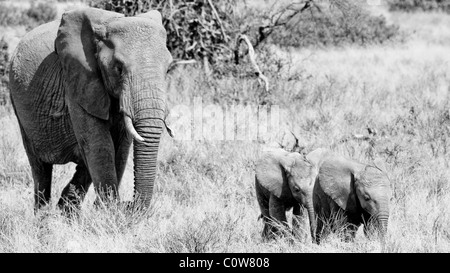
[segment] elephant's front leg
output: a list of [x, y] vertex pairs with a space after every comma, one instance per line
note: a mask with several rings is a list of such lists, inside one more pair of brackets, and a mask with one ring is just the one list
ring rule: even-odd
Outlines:
[[35, 212], [42, 207], [48, 204], [50, 200], [51, 196], [51, 187], [52, 171], [53, 167], [51, 164], [47, 164], [39, 161], [38, 160], [34, 161], [30, 158], [30, 163], [33, 177], [34, 181], [34, 186], [35, 208]]
[[285, 227], [286, 228], [288, 228], [286, 216], [286, 208], [283, 201], [275, 195], [271, 194], [270, 196], [269, 203], [269, 212], [270, 216], [274, 221], [275, 219], [275, 223], [271, 223], [271, 233], [273, 233], [277, 235], [281, 235], [281, 232], [276, 225], [281, 225]]
[[126, 129], [123, 114], [117, 114], [114, 118], [114, 124], [111, 129], [111, 133], [113, 140], [115, 152], [115, 161], [116, 173], [119, 186], [124, 173], [130, 149], [132, 142], [132, 138]]
[[316, 230], [314, 234], [314, 241], [316, 244], [320, 244], [321, 240], [324, 235], [325, 224], [324, 221], [323, 217], [319, 216], [321, 217], [317, 217], [316, 224]]
[[358, 227], [360, 225], [357, 225], [349, 223], [347, 227], [345, 228], [344, 233], [344, 240], [345, 242], [349, 242], [353, 241], [356, 236], [356, 231], [357, 233]]
[[303, 208], [299, 205], [301, 204], [296, 204], [293, 206], [293, 210], [292, 225], [293, 229], [292, 231], [294, 236], [301, 238], [303, 233], [301, 229], [302, 226], [304, 222], [304, 217], [302, 209]]
[[109, 122], [97, 118], [90, 115], [76, 103], [69, 103], [69, 111], [74, 130], [81, 152], [83, 159], [88, 170], [98, 196], [104, 201], [118, 198], [118, 185], [117, 174], [115, 164], [115, 153], [114, 144], [111, 135]]
[[42, 207], [48, 204], [50, 200], [51, 196], [51, 186], [53, 165], [42, 161], [34, 154], [34, 149], [30, 141], [26, 135], [20, 123], [19, 124], [25, 150], [28, 156], [29, 161], [34, 182], [34, 208], [36, 212]]
[[269, 201], [270, 195], [266, 189], [262, 188], [260, 183], [259, 183], [258, 179], [255, 178], [255, 187], [258, 204], [260, 208], [261, 214], [260, 216], [263, 221], [264, 225], [263, 229], [262, 234], [261, 233], [263, 239], [266, 240], [270, 239], [270, 224]]
[[[111, 130], [111, 134], [113, 138], [114, 145], [115, 151], [115, 163], [118, 185], [119, 187], [125, 170], [130, 149], [132, 142], [132, 138], [126, 129], [124, 120], [123, 115], [119, 114], [118, 121], [114, 123], [114, 125]], [[126, 207], [131, 208], [133, 205], [133, 200], [125, 202]]]

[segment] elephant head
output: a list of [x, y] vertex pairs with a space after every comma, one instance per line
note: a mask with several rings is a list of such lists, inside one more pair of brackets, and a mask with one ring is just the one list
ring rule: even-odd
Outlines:
[[314, 238], [315, 226], [315, 219], [312, 201], [312, 192], [317, 172], [316, 167], [303, 155], [295, 152], [290, 153], [280, 149], [266, 153], [264, 157], [257, 166], [256, 171], [256, 176], [260, 184], [272, 194], [283, 201], [290, 202], [294, 201], [306, 207], [311, 224], [311, 231]]
[[320, 186], [327, 195], [342, 209], [354, 215], [363, 215], [363, 221], [368, 221], [370, 218], [374, 220], [383, 236], [387, 231], [387, 227], [389, 215], [390, 182], [380, 163], [368, 165], [359, 163], [337, 155], [332, 155], [322, 159], [319, 170], [318, 179]]
[[[66, 98], [76, 103], [84, 109], [86, 113], [102, 120], [110, 120], [112, 111], [122, 112], [126, 129], [134, 139], [134, 156], [135, 198], [141, 201], [146, 208], [149, 204], [151, 199], [155, 177], [157, 156], [161, 134], [165, 125], [166, 110], [165, 93], [165, 76], [172, 57], [166, 46], [166, 32], [162, 24], [160, 12], [153, 11], [133, 17], [125, 17], [118, 13], [90, 8], [67, 12], [63, 15], [55, 42], [55, 50], [61, 62], [66, 83]], [[118, 106], [114, 110], [112, 100], [118, 101]]]

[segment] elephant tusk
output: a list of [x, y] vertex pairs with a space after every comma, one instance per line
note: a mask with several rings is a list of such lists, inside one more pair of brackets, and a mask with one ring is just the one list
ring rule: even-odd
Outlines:
[[144, 139], [138, 134], [133, 125], [132, 122], [131, 118], [129, 116], [125, 115], [124, 117], [125, 121], [125, 126], [128, 132], [133, 136], [134, 140], [135, 140], [142, 143], [143, 141], [144, 143]]
[[174, 135], [172, 130], [167, 124], [164, 119], [163, 121], [165, 126], [168, 134], [169, 134], [170, 137], [174, 138]]

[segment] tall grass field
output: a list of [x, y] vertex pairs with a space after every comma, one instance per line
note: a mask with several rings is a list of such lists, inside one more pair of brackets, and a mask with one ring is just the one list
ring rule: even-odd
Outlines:
[[[272, 56], [287, 63], [276, 76], [269, 73], [270, 87], [267, 93], [256, 78], [227, 76], [213, 80], [201, 69], [188, 65], [180, 66], [168, 75], [168, 108], [184, 105], [193, 108], [199, 97], [204, 105], [212, 104], [225, 108], [231, 105], [276, 105], [281, 110], [278, 126], [271, 140], [221, 140], [172, 138], [165, 132], [159, 150], [157, 176], [151, 208], [147, 215], [121, 210], [120, 205], [103, 208], [94, 206], [95, 192], [91, 186], [79, 216], [69, 219], [55, 206], [62, 190], [75, 172], [75, 164], [58, 165], [53, 168], [52, 203], [35, 214], [33, 207], [33, 180], [14, 111], [10, 103], [0, 105], [0, 252], [277, 252], [450, 252], [450, 15], [445, 13], [404, 13], [380, 7], [376, 12], [382, 12], [389, 22], [399, 25], [404, 41], [362, 46], [282, 49], [273, 45], [270, 49]], [[277, 142], [288, 148], [293, 146], [293, 133], [298, 138], [298, 151], [306, 153], [322, 146], [362, 162], [370, 162], [378, 157], [385, 160], [392, 192], [388, 233], [384, 248], [379, 241], [365, 237], [361, 227], [352, 243], [342, 240], [339, 231], [329, 235], [318, 245], [312, 243], [309, 233], [308, 220], [304, 219], [300, 237], [289, 236], [266, 242], [260, 237], [263, 226], [254, 188], [255, 164], [264, 148]], [[133, 199], [133, 163], [131, 154], [120, 188], [120, 200], [128, 201]], [[8, 50], [12, 51], [25, 31], [21, 26], [11, 27], [0, 26], [0, 36], [11, 42]], [[260, 63], [262, 70], [271, 68], [272, 63]], [[172, 115], [172, 123], [178, 118]]]

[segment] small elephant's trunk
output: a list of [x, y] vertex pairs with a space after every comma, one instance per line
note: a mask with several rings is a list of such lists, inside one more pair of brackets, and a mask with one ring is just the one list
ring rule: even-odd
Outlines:
[[310, 229], [312, 240], [313, 242], [318, 243], [318, 241], [316, 237], [317, 221], [314, 211], [312, 196], [312, 194], [308, 199], [306, 203], [306, 208], [307, 210], [310, 223]]
[[382, 253], [386, 251], [386, 241], [387, 233], [388, 219], [388, 215], [386, 214], [382, 214], [377, 217], [379, 225], [379, 237], [382, 249]]
[[387, 233], [388, 222], [388, 218], [389, 218], [387, 214], [380, 214], [377, 218], [379, 226], [380, 235], [382, 235], [382, 237], [385, 237]]

